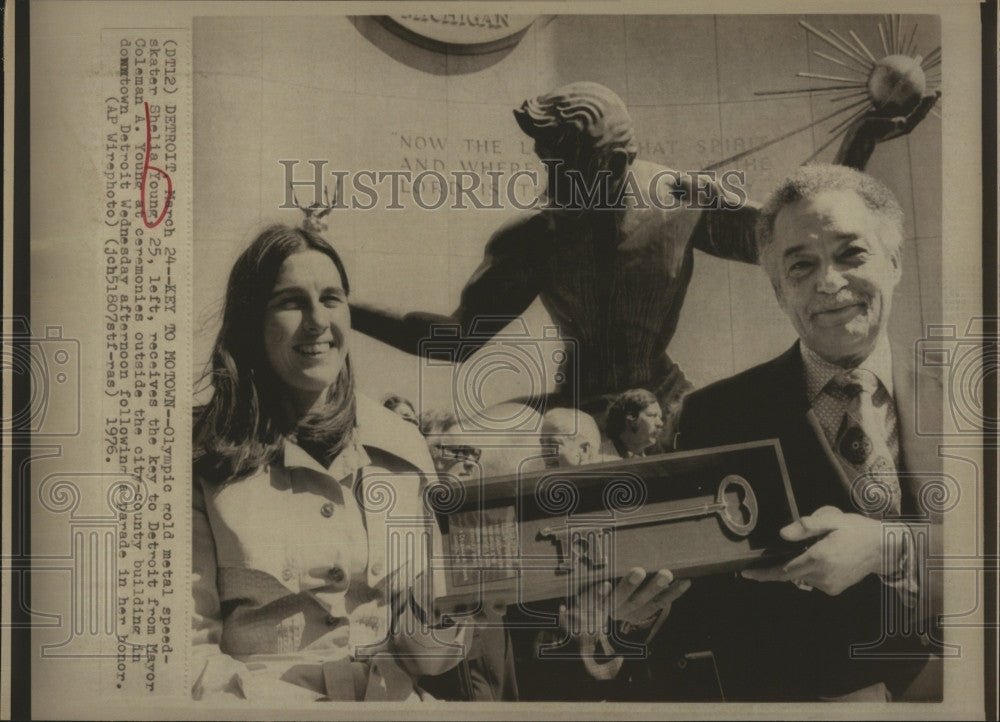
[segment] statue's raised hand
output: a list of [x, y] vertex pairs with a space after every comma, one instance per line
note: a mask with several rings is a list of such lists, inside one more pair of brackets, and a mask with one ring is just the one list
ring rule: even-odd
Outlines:
[[904, 116], [889, 116], [884, 114], [884, 110], [873, 110], [856, 121], [847, 132], [833, 163], [844, 165], [863, 170], [875, 148], [876, 144], [908, 134], [925, 118], [941, 96], [940, 89], [923, 96], [910, 112]]
[[874, 110], [867, 114], [858, 121], [859, 133], [864, 133], [873, 139], [876, 143], [892, 139], [909, 133], [925, 118], [941, 96], [941, 91], [937, 90], [923, 96], [914, 108], [905, 116], [888, 117], [879, 115], [880, 111]]

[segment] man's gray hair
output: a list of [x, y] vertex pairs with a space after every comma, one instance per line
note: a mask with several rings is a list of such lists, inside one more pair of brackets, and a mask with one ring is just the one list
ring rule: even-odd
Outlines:
[[757, 221], [756, 236], [759, 258], [766, 271], [773, 277], [773, 272], [768, 263], [767, 251], [772, 244], [776, 217], [782, 209], [800, 200], [812, 198], [824, 191], [848, 190], [855, 192], [872, 212], [883, 221], [883, 230], [879, 238], [889, 253], [900, 259], [903, 235], [903, 213], [891, 190], [883, 183], [869, 175], [849, 167], [829, 164], [804, 165], [783, 181], [773, 192], [761, 210]]

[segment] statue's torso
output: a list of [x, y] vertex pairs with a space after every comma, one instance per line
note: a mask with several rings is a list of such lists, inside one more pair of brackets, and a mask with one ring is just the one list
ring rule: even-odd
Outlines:
[[693, 268], [692, 234], [702, 211], [685, 209], [663, 210], [652, 207], [621, 212], [595, 211], [575, 216], [559, 211], [550, 212], [552, 236], [542, 275], [541, 299], [564, 336], [572, 339], [569, 348], [578, 352], [580, 393], [587, 396], [655, 384], [664, 351], [673, 335]]

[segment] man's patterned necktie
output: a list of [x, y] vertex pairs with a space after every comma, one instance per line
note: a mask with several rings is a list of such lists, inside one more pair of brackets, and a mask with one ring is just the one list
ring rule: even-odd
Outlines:
[[859, 512], [869, 516], [898, 515], [900, 511], [900, 488], [893, 459], [886, 440], [886, 430], [876, 413], [873, 397], [879, 387], [878, 379], [872, 372], [861, 369], [853, 369], [839, 375], [831, 382], [833, 391], [848, 403], [835, 440], [834, 448], [851, 484], [852, 501]]

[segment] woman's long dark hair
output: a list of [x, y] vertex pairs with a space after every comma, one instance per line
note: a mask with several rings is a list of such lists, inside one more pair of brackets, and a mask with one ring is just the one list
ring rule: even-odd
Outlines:
[[237, 480], [278, 459], [284, 439], [293, 440], [326, 466], [344, 447], [355, 427], [356, 410], [353, 375], [348, 357], [336, 383], [331, 386], [324, 406], [298, 420], [289, 413], [284, 384], [273, 370], [267, 358], [263, 340], [263, 320], [267, 302], [283, 263], [291, 254], [313, 249], [328, 256], [340, 273], [345, 293], [349, 293], [349, 284], [345, 268], [338, 254], [324, 238], [307, 230], [276, 224], [261, 232], [236, 261], [229, 276], [221, 327], [213, 349], [210, 367], [202, 378], [214, 386], [211, 401], [196, 411], [193, 438], [195, 470], [203, 479], [221, 483]]

